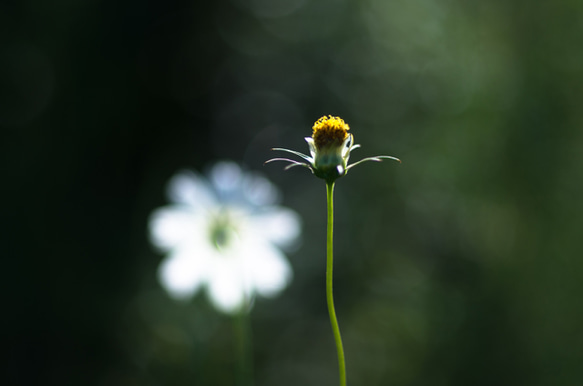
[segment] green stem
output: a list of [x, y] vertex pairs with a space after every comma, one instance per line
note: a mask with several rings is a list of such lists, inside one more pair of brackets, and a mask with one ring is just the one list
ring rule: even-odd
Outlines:
[[251, 332], [248, 307], [246, 301], [246, 304], [238, 314], [234, 316], [234, 326], [237, 344], [237, 385], [244, 386], [253, 386], [253, 365]]
[[346, 374], [344, 352], [339, 327], [335, 312], [333, 296], [333, 200], [334, 182], [327, 182], [327, 261], [326, 284], [327, 304], [332, 328], [336, 345], [338, 357], [339, 370], [340, 386], [346, 386]]

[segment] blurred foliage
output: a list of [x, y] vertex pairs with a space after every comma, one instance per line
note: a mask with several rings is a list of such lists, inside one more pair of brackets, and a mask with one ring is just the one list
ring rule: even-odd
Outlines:
[[304, 243], [289, 256], [296, 274], [291, 287], [275, 300], [259, 299], [251, 313], [256, 385], [336, 385], [336, 357], [325, 304], [325, 186], [302, 169], [283, 172], [275, 165], [261, 167], [273, 145], [307, 151], [303, 137], [310, 135], [312, 122], [326, 113], [344, 117], [361, 148], [352, 157], [392, 153], [404, 163], [365, 164], [337, 183], [335, 290], [338, 316], [346, 350], [350, 385], [579, 385], [583, 380], [582, 236], [583, 222], [583, 111], [579, 106], [583, 96], [583, 2], [565, 0], [551, 2], [430, 0], [237, 0], [200, 3], [192, 1], [28, 1], [0, 4], [0, 125], [2, 132], [5, 256], [8, 284], [4, 334], [12, 349], [7, 384], [110, 385], [233, 385], [235, 362], [232, 321], [210, 309], [203, 294], [187, 305], [173, 302], [158, 287], [154, 274], [161, 257], [148, 245], [146, 226], [150, 210], [165, 203], [164, 183], [179, 167], [202, 169], [213, 160], [229, 158], [267, 174], [283, 190], [286, 204], [304, 216]]

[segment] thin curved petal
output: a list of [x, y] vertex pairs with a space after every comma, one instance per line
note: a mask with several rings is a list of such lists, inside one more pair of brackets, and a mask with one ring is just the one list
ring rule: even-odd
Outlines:
[[264, 164], [265, 164], [277, 161], [283, 161], [296, 164], [302, 164], [301, 162], [285, 158], [273, 158], [264, 162]]
[[271, 150], [278, 151], [282, 151], [290, 153], [302, 158], [307, 161], [311, 164], [313, 163], [313, 158], [309, 156], [299, 152], [293, 150], [282, 148], [274, 148]]
[[313, 168], [312, 166], [305, 163], [299, 163], [295, 162], [288, 165], [285, 168], [284, 166], [284, 171], [286, 171], [292, 168], [293, 167], [300, 166], [304, 167], [308, 169], [313, 173]]
[[368, 157], [359, 161], [356, 162], [348, 166], [347, 169], [348, 170], [355, 166], [364, 162], [370, 161], [381, 162], [383, 158], [384, 159], [389, 159], [397, 161], [401, 164], [401, 160], [395, 157], [389, 156], [376, 156], [372, 157]]
[[205, 180], [197, 175], [197, 174], [187, 170], [182, 170], [174, 175], [169, 182], [167, 188], [167, 193], [170, 200], [174, 203], [188, 205], [196, 209], [203, 209], [209, 206], [216, 205], [216, 200], [211, 188]]
[[283, 161], [291, 163], [285, 167], [284, 170], [287, 170], [293, 167], [297, 166], [301, 166], [305, 167], [309, 169], [313, 172], [312, 166], [306, 163], [300, 162], [293, 160], [285, 158], [272, 158], [274, 159], [266, 160], [264, 164], [270, 163], [276, 161]]
[[402, 162], [399, 158], [391, 156], [382, 155], [380, 156], [376, 156], [373, 158], [384, 159], [388, 159], [398, 161], [399, 163], [403, 163]]

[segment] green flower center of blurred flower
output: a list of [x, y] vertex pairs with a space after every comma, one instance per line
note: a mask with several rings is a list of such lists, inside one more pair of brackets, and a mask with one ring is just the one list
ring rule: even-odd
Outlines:
[[224, 250], [232, 245], [237, 238], [237, 230], [232, 220], [228, 214], [224, 213], [220, 213], [211, 221], [210, 234], [211, 241], [215, 248], [220, 251]]

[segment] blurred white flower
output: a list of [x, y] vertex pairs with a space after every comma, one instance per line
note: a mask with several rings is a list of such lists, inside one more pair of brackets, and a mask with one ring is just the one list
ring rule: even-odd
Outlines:
[[218, 310], [228, 313], [235, 313], [251, 302], [256, 294], [271, 297], [279, 293], [291, 280], [292, 272], [290, 265], [280, 247], [288, 246], [298, 238], [300, 231], [300, 219], [294, 211], [276, 205], [279, 197], [277, 189], [266, 179], [256, 174], [243, 172], [237, 164], [230, 162], [217, 163], [209, 172], [209, 181], [190, 171], [180, 171], [170, 180], [167, 192], [172, 205], [157, 209], [150, 218], [150, 234], [152, 243], [167, 255], [160, 265], [158, 272], [159, 281], [171, 296], [178, 299], [189, 299], [204, 285], [210, 300]]

